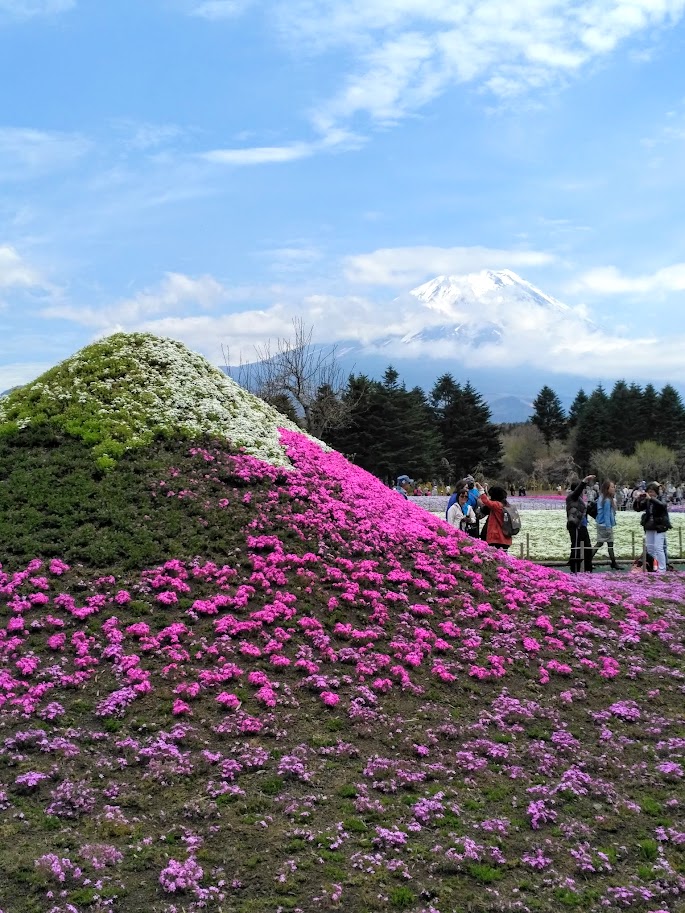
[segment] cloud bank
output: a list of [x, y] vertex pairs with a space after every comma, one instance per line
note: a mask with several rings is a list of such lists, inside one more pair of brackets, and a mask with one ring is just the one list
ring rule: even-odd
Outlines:
[[[502, 368], [502, 345], [472, 345], [461, 340], [419, 341], [401, 342], [401, 338], [450, 321], [442, 311], [430, 310], [409, 294], [371, 298], [352, 293], [340, 296], [305, 293], [296, 287], [230, 288], [209, 275], [195, 278], [178, 273], [168, 274], [158, 285], [103, 309], [54, 306], [44, 309], [43, 316], [88, 326], [99, 336], [120, 330], [149, 332], [178, 339], [219, 364], [223, 348], [230, 350], [232, 363], [252, 360], [255, 347], [277, 338], [291, 338], [294, 316], [314, 327], [316, 340], [323, 343], [356, 342], [362, 352], [381, 354], [401, 366], [402, 358], [419, 358], [425, 361], [450, 358], [458, 365], [471, 363], [481, 368]], [[597, 379], [625, 377], [636, 380], [685, 383], [685, 336], [635, 338], [606, 331], [587, 321], [581, 309], [551, 309], [513, 306], [503, 312], [508, 364], [523, 369], [527, 367]], [[461, 315], [464, 321], [482, 322], [488, 319], [485, 313]]]

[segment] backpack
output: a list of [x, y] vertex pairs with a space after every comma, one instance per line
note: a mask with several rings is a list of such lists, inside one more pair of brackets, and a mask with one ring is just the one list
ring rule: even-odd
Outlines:
[[512, 537], [518, 534], [521, 529], [521, 522], [518, 509], [508, 504], [503, 504], [503, 513], [502, 528], [503, 534], [507, 537]]
[[592, 500], [594, 501], [589, 502], [587, 506], [586, 512], [588, 516], [595, 520], [597, 519], [598, 509], [598, 505], [597, 500]]
[[579, 528], [582, 522], [585, 512], [578, 501], [572, 501], [567, 504], [567, 527], [572, 527]]

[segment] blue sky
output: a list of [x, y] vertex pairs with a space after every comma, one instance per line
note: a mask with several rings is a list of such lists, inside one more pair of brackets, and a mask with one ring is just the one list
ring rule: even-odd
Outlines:
[[294, 314], [312, 323], [320, 340], [369, 339], [410, 325], [412, 317], [395, 299], [434, 275], [509, 268], [596, 322], [598, 331], [578, 336], [572, 328], [552, 357], [534, 336], [525, 355], [534, 365], [586, 374], [685, 383], [685, 219], [685, 0], [298, 0], [0, 0], [0, 389], [28, 380], [104, 332], [143, 329], [180, 338], [218, 364], [223, 343], [234, 357], [270, 337], [288, 335]]

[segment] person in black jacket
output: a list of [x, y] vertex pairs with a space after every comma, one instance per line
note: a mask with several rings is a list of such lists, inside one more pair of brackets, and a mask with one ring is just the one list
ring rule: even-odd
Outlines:
[[566, 498], [567, 527], [571, 543], [571, 552], [569, 562], [571, 573], [577, 573], [584, 567], [585, 572], [592, 572], [592, 545], [587, 526], [587, 510], [583, 496], [586, 486], [594, 481], [595, 476], [588, 475], [576, 485]]
[[646, 487], [646, 497], [640, 502], [640, 506], [645, 510], [641, 518], [641, 523], [645, 531], [647, 553], [655, 559], [655, 572], [660, 573], [665, 573], [667, 569], [666, 544], [666, 533], [671, 527], [667, 505], [659, 497], [659, 482], [650, 482]]

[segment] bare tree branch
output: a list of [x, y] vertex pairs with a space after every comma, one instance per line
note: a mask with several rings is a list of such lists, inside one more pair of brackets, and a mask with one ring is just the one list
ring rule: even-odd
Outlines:
[[[293, 333], [291, 337], [282, 337], [254, 347], [255, 357], [253, 362], [245, 363], [241, 359], [234, 377], [243, 387], [283, 411], [289, 412], [311, 434], [321, 438], [328, 430], [345, 424], [354, 405], [350, 400], [346, 375], [338, 359], [336, 345], [322, 347], [313, 342], [313, 327], [305, 325], [303, 318], [293, 318]], [[228, 350], [222, 346], [222, 354], [228, 365]]]

